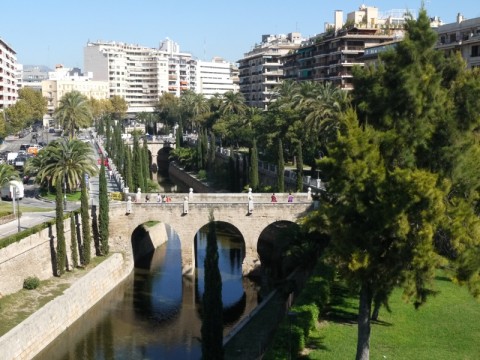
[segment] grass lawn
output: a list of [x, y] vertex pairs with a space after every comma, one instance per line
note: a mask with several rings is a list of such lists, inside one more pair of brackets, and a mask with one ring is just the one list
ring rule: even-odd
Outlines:
[[[382, 308], [378, 322], [372, 324], [370, 344], [370, 356], [371, 360], [380, 359], [430, 359], [434, 360], [471, 359], [480, 359], [480, 303], [473, 298], [464, 287], [459, 287], [446, 278], [439, 276], [435, 282], [435, 289], [438, 293], [417, 310], [410, 304], [406, 304], [402, 299], [401, 290], [394, 291], [390, 299], [392, 314]], [[305, 359], [355, 359], [357, 334], [356, 317], [358, 302], [347, 294], [343, 288], [337, 286], [333, 299], [335, 305], [324, 315], [318, 329], [308, 341], [308, 346], [316, 349], [305, 355]]]
[[[80, 201], [81, 193], [81, 191], [77, 191], [75, 192], [67, 193], [67, 201]], [[46, 192], [42, 192], [41, 195], [42, 197], [48, 200], [54, 201], [56, 200], [56, 196], [54, 193], [50, 193], [45, 191]], [[63, 199], [63, 194], [62, 197]]]
[[[19, 207], [21, 212], [41, 212], [52, 211], [55, 209], [51, 208], [46, 208], [48, 207], [42, 208], [33, 206], [23, 205], [21, 201], [20, 202]], [[11, 201], [0, 201], [0, 212], [5, 211], [13, 211], [13, 206]]]

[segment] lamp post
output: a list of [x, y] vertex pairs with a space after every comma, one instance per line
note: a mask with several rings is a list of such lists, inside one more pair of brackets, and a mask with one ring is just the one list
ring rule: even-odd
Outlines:
[[16, 206], [16, 212], [18, 223], [18, 232], [22, 231], [21, 230], [20, 219], [19, 202], [19, 199], [17, 199], [17, 186], [15, 185], [11, 185], [11, 186], [13, 189], [12, 199], [13, 201], [13, 210], [15, 215], [15, 204]]

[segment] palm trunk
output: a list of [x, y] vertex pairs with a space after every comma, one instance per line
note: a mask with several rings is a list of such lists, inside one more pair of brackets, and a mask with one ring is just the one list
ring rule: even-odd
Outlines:
[[358, 330], [357, 347], [356, 360], [369, 360], [369, 343], [371, 327], [370, 326], [370, 320], [372, 301], [372, 291], [367, 285], [363, 284], [360, 291], [359, 313], [358, 320]]

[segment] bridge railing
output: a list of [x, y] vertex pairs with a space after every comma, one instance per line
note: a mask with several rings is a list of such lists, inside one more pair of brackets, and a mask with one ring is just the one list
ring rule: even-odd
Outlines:
[[[160, 194], [161, 202], [165, 202], [166, 198], [169, 198], [171, 203], [182, 203], [187, 199], [191, 203], [247, 203], [249, 199], [249, 193], [137, 193], [128, 193], [124, 193], [124, 199], [130, 196], [132, 202], [143, 203], [157, 203], [158, 194]], [[252, 199], [255, 203], [272, 203], [272, 193], [251, 193]], [[312, 195], [309, 193], [293, 193], [293, 203], [312, 203]], [[289, 193], [275, 193], [276, 201], [278, 203], [288, 203]]]

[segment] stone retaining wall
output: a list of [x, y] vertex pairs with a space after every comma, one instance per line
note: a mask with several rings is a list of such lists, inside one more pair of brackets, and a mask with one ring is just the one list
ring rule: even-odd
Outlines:
[[197, 179], [191, 176], [186, 172], [182, 169], [178, 167], [175, 163], [171, 162], [169, 164], [169, 176], [177, 179], [186, 185], [186, 186], [194, 189], [194, 192], [201, 193], [210, 193], [215, 191], [207, 185], [203, 183]]
[[[56, 243], [53, 238], [54, 226], [51, 226], [27, 237], [4, 248], [0, 249], [0, 297], [16, 292], [22, 289], [24, 279], [30, 276], [36, 276], [41, 280], [50, 279], [53, 275], [52, 252], [56, 247]], [[70, 220], [64, 222], [67, 235], [66, 236], [69, 240], [70, 234]]]
[[77, 281], [60, 296], [54, 299], [9, 332], [0, 338], [1, 359], [6, 360], [31, 359], [62, 333], [66, 328], [70, 326], [130, 274], [133, 269], [133, 263], [129, 261], [125, 262], [122, 254], [116, 253], [107, 259], [83, 277]]

